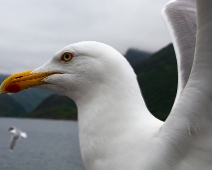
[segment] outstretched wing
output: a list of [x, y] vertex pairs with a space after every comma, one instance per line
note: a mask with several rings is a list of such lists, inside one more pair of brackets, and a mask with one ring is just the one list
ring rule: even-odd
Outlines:
[[12, 136], [10, 145], [10, 149], [13, 150], [16, 144], [16, 142], [19, 137], [20, 136], [15, 135], [13, 136]]
[[172, 39], [176, 55], [178, 68], [178, 87], [177, 94], [175, 99], [175, 103], [176, 103], [189, 78], [193, 62], [195, 48], [196, 36], [196, 23], [195, 0], [186, 0], [188, 1], [180, 0], [174, 0], [176, 1], [171, 1], [167, 4], [166, 5], [162, 11], [162, 14], [169, 31]]
[[27, 134], [25, 132], [21, 132], [20, 135], [22, 138], [27, 138]]
[[152, 142], [146, 152], [146, 156], [143, 160], [143, 169], [148, 170], [152, 169], [163, 170], [212, 170], [212, 75], [212, 35], [211, 37], [212, 29], [212, 0], [197, 0], [197, 33], [194, 62], [190, 76], [185, 88], [184, 88], [183, 92], [173, 108], [169, 116], [163, 125], [157, 137]]

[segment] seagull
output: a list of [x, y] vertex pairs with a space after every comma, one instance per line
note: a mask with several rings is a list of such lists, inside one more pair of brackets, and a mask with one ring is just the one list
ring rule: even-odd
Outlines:
[[16, 128], [13, 126], [11, 127], [10, 127], [8, 131], [9, 131], [9, 133], [13, 134], [10, 145], [10, 150], [13, 151], [17, 140], [21, 137], [23, 138], [27, 138], [27, 134], [26, 133], [21, 131], [21, 130]]
[[90, 41], [85, 41], [69, 45], [57, 52], [50, 61], [36, 69], [14, 74], [5, 79], [1, 85], [0, 89], [1, 93], [16, 92], [32, 87], [36, 87], [50, 90], [67, 96], [75, 101], [78, 109], [78, 119], [80, 147], [83, 162], [86, 170], [190, 170], [212, 170], [212, 79], [211, 75], [212, 71], [212, 38], [211, 34], [212, 30], [212, 1], [208, 0], [171, 0], [163, 9], [162, 13], [164, 17], [172, 38], [177, 58], [178, 70], [178, 86], [176, 98], [171, 111], [165, 122], [160, 121], [151, 114], [147, 108], [137, 81], [136, 76], [132, 68], [124, 57], [117, 51], [108, 45], [102, 43]]

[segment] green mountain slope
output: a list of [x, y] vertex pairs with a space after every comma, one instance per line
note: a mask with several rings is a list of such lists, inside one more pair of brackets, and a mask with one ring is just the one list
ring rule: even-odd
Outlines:
[[22, 116], [26, 114], [26, 112], [22, 105], [15, 101], [10, 95], [6, 94], [1, 94], [0, 97], [0, 117], [18, 117]]
[[[170, 111], [173, 104], [176, 92], [177, 86], [177, 69], [175, 55], [174, 50], [172, 44], [163, 49], [158, 52], [154, 54], [146, 60], [135, 66], [134, 69], [138, 77], [138, 81], [140, 86], [148, 108], [155, 116], [162, 120], [165, 120]], [[77, 117], [76, 107], [70, 99], [64, 96], [53, 95], [43, 101], [33, 112], [28, 115], [30, 117], [48, 118], [69, 119], [76, 119]]]
[[[162, 120], [165, 120], [170, 111], [174, 101], [176, 93], [177, 85], [177, 68], [175, 55], [172, 43], [166, 47], [139, 63], [135, 63], [133, 66], [135, 71], [137, 75], [139, 84], [142, 90], [143, 95], [148, 108], [155, 116]], [[13, 111], [0, 112], [0, 116], [11, 116], [15, 117], [23, 115], [24, 117], [43, 118], [64, 119], [68, 119], [77, 120], [77, 110], [74, 103], [69, 98], [64, 96], [58, 95], [49, 91], [38, 89], [34, 89], [32, 88], [10, 96], [9, 97], [12, 102], [8, 102], [9, 99], [2, 99], [0, 102], [0, 110], [5, 110], [5, 107], [11, 107], [8, 109], [15, 110]], [[22, 105], [28, 113], [24, 111], [22, 112], [18, 111], [17, 107]], [[0, 75], [0, 81], [7, 77], [4, 75]], [[134, 51], [137, 56], [139, 51]], [[131, 53], [129, 51], [128, 55]]]
[[29, 88], [31, 89], [24, 90], [18, 93], [12, 93], [12, 95], [11, 96], [24, 107], [27, 112], [30, 112], [36, 108], [42, 101], [43, 100], [48, 97], [52, 94], [53, 94], [53, 92], [41, 89], [35, 88]]
[[171, 44], [154, 54], [146, 60], [143, 62], [137, 65], [134, 69], [137, 74], [138, 77], [138, 81], [141, 88], [142, 92], [143, 95], [148, 108], [149, 108], [150, 112], [160, 119], [165, 120], [169, 113], [172, 107], [175, 98], [177, 86], [177, 66], [176, 59], [173, 47], [173, 45]]
[[132, 48], [128, 49], [125, 55], [124, 55], [128, 61], [132, 66], [136, 65], [141, 62], [147, 59], [151, 54], [147, 52]]
[[2, 74], [0, 74], [0, 82], [2, 82], [6, 77], [7, 79], [8, 75]]
[[[10, 96], [17, 102], [24, 107], [24, 109], [28, 112], [29, 112], [35, 109], [42, 101], [44, 99], [52, 94], [53, 94], [53, 92], [41, 89], [33, 88], [29, 88], [31, 89], [24, 90], [18, 93], [11, 93], [11, 95]], [[9, 76], [10, 75], [2, 75], [0, 73], [0, 83], [4, 81], [3, 80]], [[2, 102], [4, 102], [3, 100]], [[1, 110], [1, 106], [0, 108]]]
[[53, 94], [45, 99], [34, 111], [26, 115], [26, 117], [37, 118], [43, 118], [60, 119], [66, 119], [77, 120], [77, 109], [74, 102], [72, 100], [65, 96]]

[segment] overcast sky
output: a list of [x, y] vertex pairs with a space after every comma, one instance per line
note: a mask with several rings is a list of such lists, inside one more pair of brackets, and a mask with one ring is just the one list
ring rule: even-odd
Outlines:
[[38, 67], [46, 62], [59, 50], [66, 45], [80, 41], [91, 40], [102, 42], [114, 47], [120, 52], [124, 54], [128, 48], [132, 47], [147, 51], [154, 52], [165, 46], [171, 42], [169, 34], [161, 15], [161, 9], [170, 0], [82, 0], [25, 0], [8, 0], [6, 1], [1, 1], [0, 10], [1, 19], [0, 22], [0, 73], [9, 74]]

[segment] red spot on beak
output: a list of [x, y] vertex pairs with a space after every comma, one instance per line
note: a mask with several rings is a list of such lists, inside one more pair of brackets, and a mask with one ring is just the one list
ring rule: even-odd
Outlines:
[[6, 86], [5, 91], [10, 92], [16, 93], [17, 92], [21, 91], [21, 90], [20, 86], [14, 83], [12, 84], [8, 84], [10, 85]]

